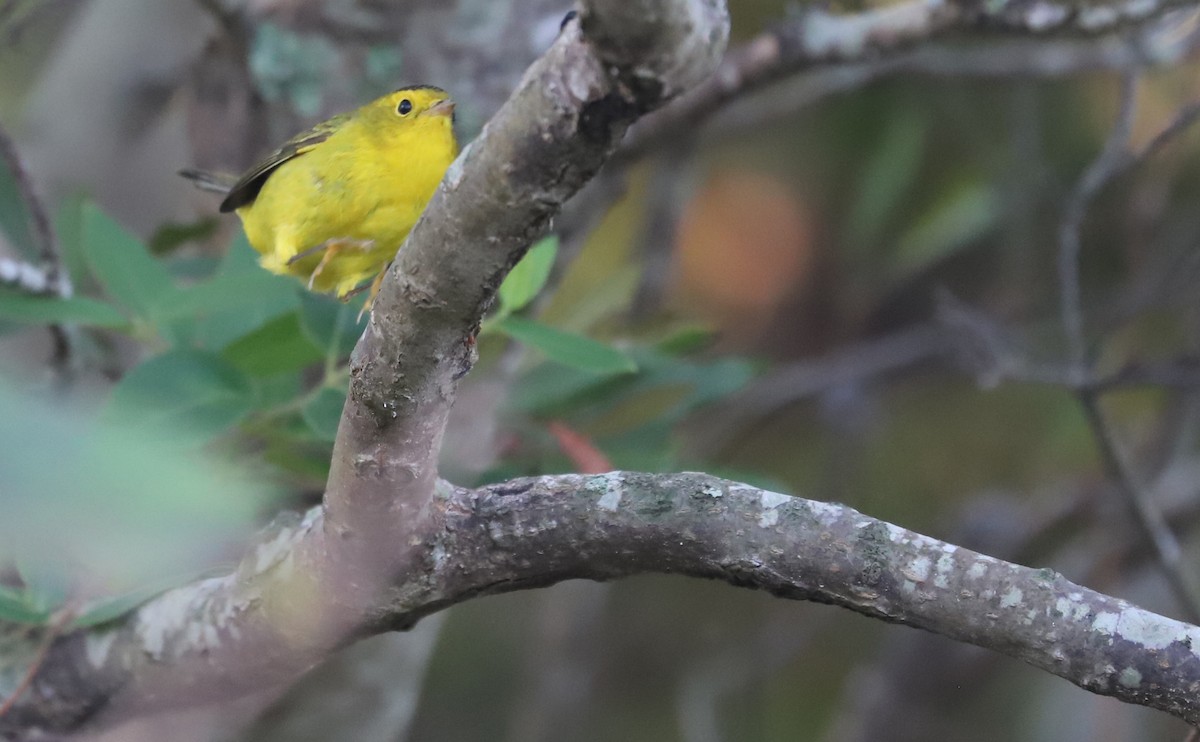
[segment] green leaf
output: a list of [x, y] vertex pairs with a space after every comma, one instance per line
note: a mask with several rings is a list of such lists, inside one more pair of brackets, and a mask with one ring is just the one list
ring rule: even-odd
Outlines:
[[0, 156], [0, 230], [6, 234], [10, 242], [19, 249], [25, 258], [33, 259], [37, 252], [31, 232], [28, 212], [17, 182], [15, 174], [6, 158]]
[[926, 120], [919, 114], [910, 109], [890, 119], [880, 142], [866, 164], [857, 192], [857, 197], [851, 209], [848, 230], [850, 240], [862, 246], [878, 239], [888, 220], [907, 195], [912, 193], [912, 187], [921, 165], [925, 146]]
[[302, 415], [305, 422], [318, 439], [331, 442], [335, 439], [346, 397], [346, 390], [324, 387], [304, 407]]
[[932, 206], [901, 239], [897, 247], [900, 267], [910, 270], [920, 268], [959, 249], [988, 232], [997, 222], [1000, 210], [998, 199], [994, 191], [985, 183], [971, 182], [954, 188], [938, 198]]
[[693, 324], [678, 328], [657, 343], [655, 347], [660, 351], [669, 355], [685, 355], [697, 352], [712, 345], [718, 334], [711, 327]]
[[[212, 281], [217, 286], [204, 288], [194, 287], [184, 290], [185, 295], [195, 292], [183, 300], [203, 308], [196, 313], [202, 315], [195, 323], [195, 342], [208, 348], [222, 348], [235, 340], [260, 327], [267, 321], [294, 310], [299, 306], [300, 287], [294, 279], [273, 274], [261, 268], [258, 263], [258, 255], [249, 244], [242, 232], [232, 242], [221, 262]], [[229, 289], [238, 289], [232, 295]]]
[[51, 619], [52, 611], [37, 606], [31, 596], [26, 591], [6, 586], [0, 584], [0, 622], [6, 622], [37, 625], [46, 623]]
[[301, 328], [299, 314], [292, 312], [276, 318], [229, 344], [222, 352], [222, 357], [248, 375], [262, 377], [300, 370], [324, 358], [324, 352], [315, 346]]
[[659, 411], [658, 416], [674, 423], [698, 407], [726, 397], [741, 388], [755, 376], [754, 366], [746, 360], [735, 358], [719, 358], [705, 363], [678, 358], [650, 349], [641, 349], [634, 354], [639, 369], [636, 375], [599, 377], [581, 372], [551, 367], [548, 363], [531, 369], [516, 382], [508, 401], [512, 406], [538, 416], [570, 416], [577, 420], [583, 415], [603, 416], [626, 400], [664, 388], [680, 388], [688, 390], [671, 409]]
[[157, 256], [167, 254], [190, 242], [206, 240], [215, 233], [220, 223], [216, 216], [210, 216], [188, 223], [170, 222], [159, 227], [151, 237], [148, 246], [151, 253]]
[[367, 320], [366, 314], [358, 320], [359, 308], [356, 304], [344, 304], [330, 297], [304, 292], [300, 298], [300, 323], [304, 332], [312, 343], [323, 350], [330, 357], [340, 359], [349, 355], [361, 334]]
[[25, 587], [25, 599], [31, 606], [40, 611], [51, 614], [65, 604], [71, 592], [70, 577], [62, 567], [62, 563], [57, 561], [30, 560], [19, 554], [16, 559], [17, 573]]
[[205, 442], [231, 428], [254, 408], [255, 402], [252, 386], [243, 372], [227, 361], [212, 353], [190, 349], [173, 350], [148, 360], [128, 372], [114, 390], [110, 405], [110, 415], [118, 422], [135, 427], [169, 428], [177, 434], [179, 443], [185, 445]]
[[69, 624], [72, 629], [90, 628], [119, 618], [165, 591], [157, 586], [153, 586], [128, 592], [121, 595], [97, 600], [87, 603], [81, 613]]
[[596, 399], [615, 399], [621, 391], [634, 383], [631, 375], [611, 376], [600, 376], [573, 368], [565, 368], [555, 363], [542, 363], [530, 369], [518, 379], [506, 400], [508, 405], [531, 414], [547, 416], [564, 415]]
[[167, 269], [150, 255], [143, 244], [97, 208], [93, 203], [84, 204], [82, 216], [82, 234], [83, 250], [94, 273], [108, 294], [144, 318], [151, 318], [159, 308], [170, 305], [176, 292]]
[[676, 429], [674, 420], [660, 418], [652, 414], [645, 423], [623, 430], [620, 434], [601, 437], [596, 440], [609, 457], [614, 468], [641, 471], [669, 471], [680, 468], [675, 460], [676, 453], [670, 441]]
[[303, 374], [293, 371], [267, 376], [255, 376], [255, 389], [257, 401], [257, 409], [271, 411], [283, 407], [294, 408], [294, 401], [304, 394], [304, 389], [312, 384], [304, 384]]
[[[218, 275], [211, 279], [180, 289], [170, 305], [155, 315], [161, 319], [175, 319], [252, 308], [264, 303], [263, 289], [270, 290], [270, 285], [279, 283], [269, 273], [257, 268], [255, 273], [239, 273]], [[294, 294], [295, 286], [290, 280], [281, 285], [290, 294]]]
[[76, 629], [93, 627], [117, 619], [168, 590], [179, 587], [206, 577], [210, 577], [225, 570], [206, 569], [156, 579], [121, 594], [99, 598], [85, 603], [78, 616], [70, 622], [70, 628]]
[[549, 235], [532, 246], [521, 260], [517, 263], [498, 289], [501, 315], [519, 311], [531, 302], [542, 289], [549, 277], [557, 255], [559, 241], [557, 235]]
[[200, 255], [186, 254], [184, 255], [172, 255], [156, 256], [167, 269], [178, 286], [181, 281], [186, 285], [193, 285], [213, 279], [221, 261], [218, 257], [205, 254]]
[[76, 289], [83, 287], [90, 279], [88, 262], [83, 251], [83, 211], [86, 200], [82, 195], [73, 194], [63, 199], [54, 217], [54, 227], [58, 240], [64, 265]]
[[553, 361], [578, 369], [600, 374], [615, 374], [635, 372], [638, 367], [629, 356], [611, 347], [586, 337], [562, 331], [528, 319], [516, 317], [507, 317], [498, 323], [497, 329], [514, 339], [539, 350]]
[[7, 320], [33, 324], [77, 324], [100, 327], [119, 328], [128, 326], [129, 321], [110, 304], [84, 297], [72, 297], [64, 299], [51, 296], [31, 296], [8, 291], [0, 291], [0, 318]]

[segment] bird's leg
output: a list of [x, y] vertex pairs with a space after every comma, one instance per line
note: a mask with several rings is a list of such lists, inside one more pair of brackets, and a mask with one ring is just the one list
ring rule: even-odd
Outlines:
[[369, 293], [356, 321], [361, 319], [363, 315], [369, 312], [378, 293], [388, 269], [386, 266], [384, 269], [380, 271], [372, 281], [369, 288]]
[[374, 241], [369, 239], [331, 238], [314, 247], [303, 251], [291, 257], [287, 262], [289, 266], [306, 257], [324, 251], [322, 258], [311, 274], [308, 283], [308, 289], [312, 289], [315, 281], [331, 260], [343, 251], [348, 249], [369, 250], [374, 247]]

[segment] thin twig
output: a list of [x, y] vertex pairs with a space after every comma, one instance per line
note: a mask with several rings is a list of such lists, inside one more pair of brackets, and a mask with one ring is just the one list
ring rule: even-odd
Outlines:
[[690, 137], [681, 137], [678, 141], [663, 148], [652, 172], [644, 203], [645, 221], [637, 240], [636, 249], [643, 265], [629, 312], [631, 319], [644, 319], [661, 308], [669, 283], [672, 268], [674, 239], [678, 222], [685, 204], [695, 189], [695, 168], [696, 158], [687, 156], [693, 144]]
[[1062, 289], [1061, 302], [1062, 323], [1066, 332], [1071, 361], [1079, 372], [1086, 368], [1086, 343], [1080, 285], [1080, 260], [1082, 224], [1091, 201], [1111, 181], [1143, 163], [1200, 120], [1200, 101], [1193, 102], [1182, 108], [1172, 120], [1142, 147], [1130, 152], [1128, 145], [1135, 111], [1137, 78], [1132, 72], [1124, 78], [1118, 117], [1102, 151], [1085, 172], [1068, 199], [1059, 233], [1059, 275]]
[[[0, 126], [0, 155], [9, 170], [21, 196], [40, 265], [32, 265], [23, 261], [0, 258], [0, 283], [34, 294], [48, 294], [63, 298], [69, 298], [73, 293], [70, 277], [63, 267], [57, 238], [47, 211], [10, 136]], [[58, 324], [51, 324], [48, 329], [51, 335], [53, 349], [50, 364], [60, 381], [68, 380], [70, 375], [73, 341], [70, 329]]]
[[1182, 356], [1160, 363], [1152, 364], [1130, 363], [1111, 374], [1094, 380], [1089, 387], [1094, 393], [1101, 394], [1116, 390], [1143, 387], [1153, 387], [1185, 392], [1191, 392], [1200, 389], [1200, 360], [1193, 356]]
[[1061, 320], [1067, 339], [1068, 353], [1073, 372], [1081, 384], [1087, 375], [1088, 362], [1081, 292], [1080, 263], [1082, 224], [1089, 206], [1097, 194], [1121, 169], [1128, 156], [1127, 149], [1136, 110], [1136, 101], [1139, 73], [1128, 73], [1122, 79], [1117, 118], [1100, 153], [1085, 171], [1068, 198], [1059, 232], [1058, 269], [1061, 293]]
[[730, 445], [750, 422], [770, 417], [784, 407], [846, 385], [863, 384], [943, 354], [947, 351], [947, 341], [942, 330], [932, 324], [918, 324], [882, 337], [865, 339], [817, 358], [808, 358], [776, 369], [725, 401], [711, 415], [721, 423], [709, 426], [692, 441], [696, 450], [711, 453]]
[[32, 8], [19, 17], [13, 17], [16, 3], [14, 0], [11, 9], [6, 8], [8, 17], [0, 18], [0, 26], [5, 26], [3, 37], [0, 37], [0, 50], [17, 45], [27, 30], [38, 23], [43, 18], [53, 16], [61, 7], [77, 3], [80, 0], [44, 0], [39, 4], [34, 4]]
[[77, 612], [72, 601], [59, 610], [54, 620], [46, 629], [45, 635], [34, 658], [20, 681], [9, 696], [0, 705], [0, 718], [4, 717], [11, 709], [25, 692], [31, 687], [38, 672], [44, 664], [50, 648], [66, 627], [74, 618]]
[[1180, 116], [1135, 155], [1128, 150], [1135, 113], [1139, 74], [1131, 73], [1123, 77], [1117, 118], [1101, 152], [1086, 170], [1069, 197], [1060, 228], [1058, 262], [1061, 297], [1061, 319], [1067, 339], [1071, 380], [1097, 446], [1107, 477], [1117, 488], [1145, 540], [1152, 548], [1157, 562], [1188, 619], [1194, 623], [1200, 622], [1200, 598], [1183, 569], [1180, 544], [1147, 491], [1139, 485], [1120, 452], [1111, 430], [1098, 404], [1099, 390], [1092, 387], [1093, 371], [1087, 351], [1081, 290], [1080, 263], [1082, 225], [1089, 205], [1102, 188], [1118, 175], [1143, 159], [1185, 128], [1191, 116]]
[[196, 0], [196, 4], [204, 11], [211, 16], [224, 31], [232, 33], [239, 31], [242, 20], [237, 12], [229, 8], [220, 0]]
[[1116, 442], [1099, 406], [1095, 392], [1084, 390], [1078, 396], [1098, 448], [1107, 476], [1118, 488], [1146, 542], [1152, 547], [1154, 556], [1178, 601], [1187, 620], [1195, 624], [1200, 623], [1200, 596], [1184, 573], [1181, 547], [1158, 507], [1153, 503], [1148, 493], [1136, 481], [1130, 469], [1119, 452]]
[[61, 260], [57, 240], [47, 211], [42, 200], [39, 196], [10, 136], [4, 129], [0, 126], [0, 154], [12, 175], [24, 204], [32, 237], [36, 244], [37, 256], [48, 282], [61, 297], [70, 295], [71, 289], [68, 277], [61, 271]]
[[1195, 101], [1180, 109], [1175, 118], [1139, 150], [1128, 157], [1127, 162], [1122, 164], [1122, 169], [1128, 169], [1133, 167], [1157, 153], [1161, 148], [1194, 124], [1200, 119], [1200, 101]]

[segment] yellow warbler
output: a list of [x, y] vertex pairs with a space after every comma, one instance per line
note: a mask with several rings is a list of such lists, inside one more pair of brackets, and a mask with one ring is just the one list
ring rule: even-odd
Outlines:
[[295, 276], [305, 281], [310, 289], [346, 299], [373, 277], [368, 307], [390, 262], [434, 192], [458, 150], [453, 130], [454, 104], [446, 92], [431, 85], [400, 89], [350, 112], [338, 115], [291, 139], [231, 183], [204, 172], [186, 169], [180, 173], [205, 188], [226, 193], [220, 212], [237, 211], [251, 245], [260, 253], [260, 265], [273, 273]]

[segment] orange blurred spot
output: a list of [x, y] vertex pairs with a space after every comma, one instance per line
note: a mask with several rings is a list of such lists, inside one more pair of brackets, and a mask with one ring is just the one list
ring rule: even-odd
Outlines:
[[715, 318], [740, 324], [754, 317], [764, 320], [796, 290], [812, 259], [812, 221], [800, 196], [787, 184], [770, 174], [731, 168], [713, 174], [685, 207], [679, 223], [676, 246], [679, 271], [679, 292], [686, 303], [695, 305]]

